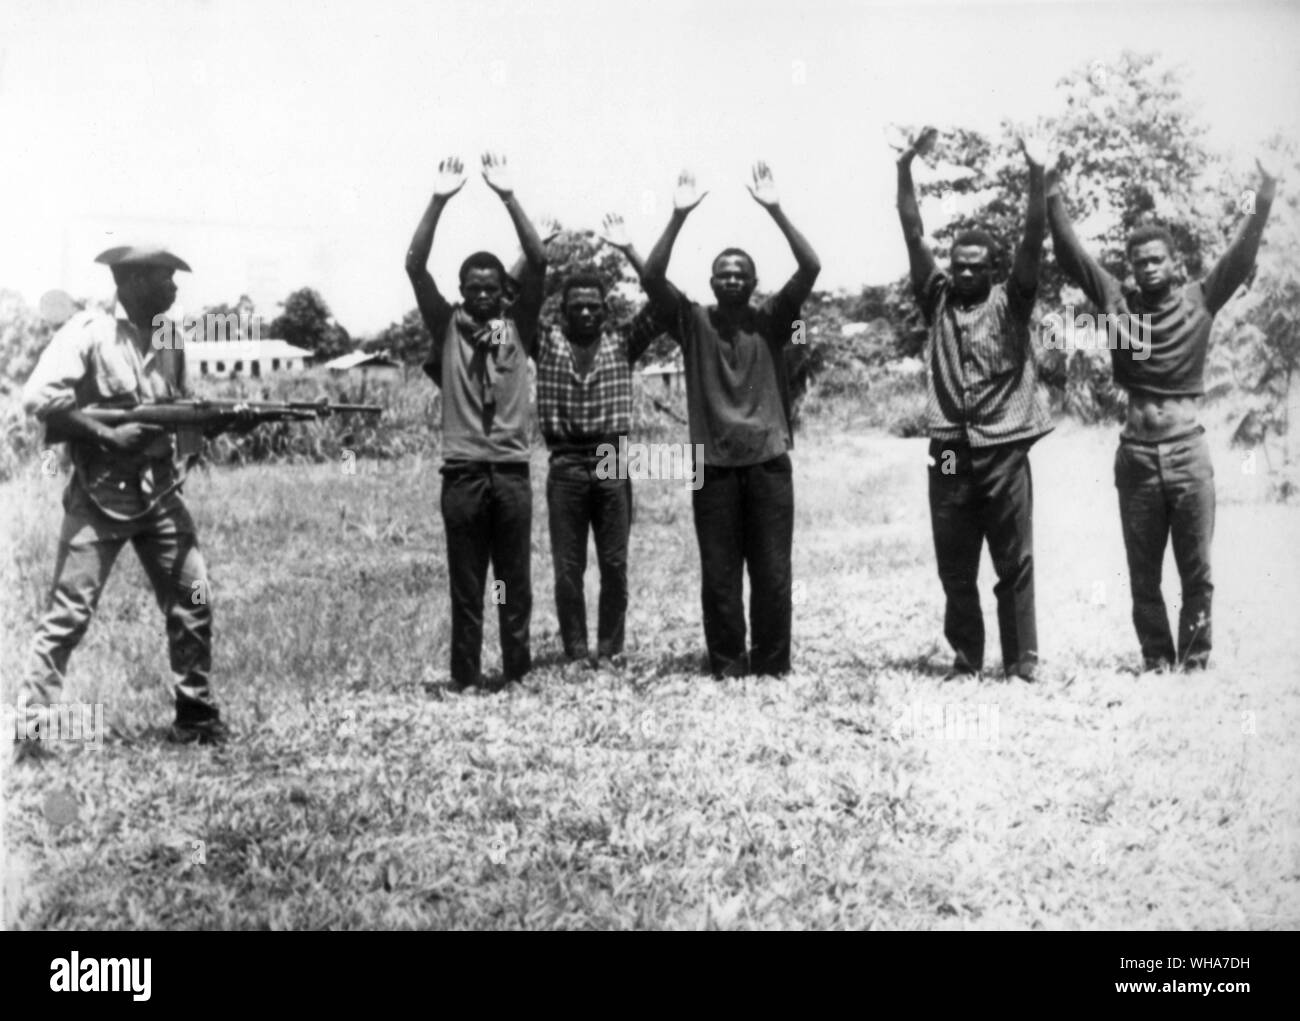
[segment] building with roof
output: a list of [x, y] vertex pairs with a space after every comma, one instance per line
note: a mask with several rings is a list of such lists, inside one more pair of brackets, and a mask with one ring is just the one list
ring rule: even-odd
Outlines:
[[188, 372], [201, 377], [222, 378], [241, 376], [248, 378], [259, 378], [273, 374], [303, 371], [315, 355], [312, 351], [294, 346], [283, 340], [273, 339], [192, 342], [185, 347]]
[[391, 358], [387, 351], [354, 351], [326, 362], [321, 366], [334, 375], [346, 374], [353, 377], [384, 379], [395, 379], [401, 377], [403, 367], [401, 363]]

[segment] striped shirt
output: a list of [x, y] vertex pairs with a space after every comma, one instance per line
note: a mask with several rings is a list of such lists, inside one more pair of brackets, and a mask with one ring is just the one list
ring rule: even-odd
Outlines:
[[1012, 281], [994, 285], [983, 302], [966, 308], [951, 300], [951, 279], [936, 267], [916, 296], [930, 328], [926, 355], [928, 386], [925, 420], [930, 438], [966, 442], [977, 448], [1039, 437], [1054, 428], [1039, 389], [1029, 326], [1035, 294], [1021, 292]]
[[590, 371], [584, 376], [577, 371], [568, 339], [557, 325], [541, 337], [537, 353], [537, 406], [541, 431], [549, 447], [597, 443], [612, 436], [626, 435], [631, 427], [632, 365], [644, 352], [654, 338], [666, 329], [667, 321], [648, 304], [627, 323], [603, 329]]

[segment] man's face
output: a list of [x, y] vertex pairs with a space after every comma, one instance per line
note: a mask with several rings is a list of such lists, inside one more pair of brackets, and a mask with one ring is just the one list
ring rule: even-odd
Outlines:
[[605, 321], [606, 315], [605, 303], [600, 290], [594, 287], [574, 287], [568, 291], [563, 308], [568, 335], [579, 338], [589, 338], [598, 334]]
[[962, 245], [954, 248], [951, 259], [950, 270], [955, 294], [964, 299], [978, 299], [989, 292], [991, 285], [991, 258], [987, 247], [976, 245]]
[[747, 305], [756, 286], [756, 278], [753, 266], [744, 256], [736, 255], [720, 256], [714, 263], [710, 284], [719, 305], [730, 306]]
[[498, 316], [501, 310], [504, 293], [499, 275], [494, 268], [471, 268], [467, 273], [465, 279], [460, 288], [466, 309], [472, 317], [478, 320], [485, 320]]
[[1135, 281], [1142, 292], [1160, 291], [1168, 287], [1172, 281], [1174, 266], [1172, 256], [1165, 242], [1157, 239], [1139, 244], [1130, 250], [1129, 256]]
[[175, 302], [178, 290], [174, 277], [175, 269], [161, 266], [144, 266], [133, 272], [124, 284], [118, 286], [119, 298], [126, 297], [124, 304], [130, 303], [138, 307], [150, 319], [167, 311]]

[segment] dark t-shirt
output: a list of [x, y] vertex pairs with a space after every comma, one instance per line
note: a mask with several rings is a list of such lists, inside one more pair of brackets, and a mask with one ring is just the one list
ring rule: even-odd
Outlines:
[[725, 468], [758, 464], [786, 453], [793, 445], [790, 423], [790, 390], [782, 347], [792, 340], [802, 301], [792, 282], [757, 307], [750, 307], [738, 323], [729, 328], [715, 306], [703, 306], [680, 295], [667, 332], [682, 345], [691, 443], [703, 446], [704, 463]]

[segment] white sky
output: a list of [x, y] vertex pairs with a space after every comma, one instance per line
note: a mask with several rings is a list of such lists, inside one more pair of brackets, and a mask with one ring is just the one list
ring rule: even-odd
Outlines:
[[725, 2], [458, 0], [419, 3], [282, 0], [193, 2], [5, 0], [0, 47], [0, 283], [35, 299], [52, 287], [95, 298], [112, 292], [111, 278], [92, 258], [105, 247], [138, 239], [166, 243], [196, 270], [179, 278], [185, 311], [250, 293], [265, 312], [297, 286], [315, 285], [354, 336], [373, 332], [414, 306], [402, 265], [407, 242], [429, 196], [436, 162], [445, 153], [460, 153], [475, 172], [444, 217], [432, 265], [443, 290], [454, 294], [455, 268], [468, 252], [486, 246], [510, 261], [518, 249], [506, 215], [477, 174], [478, 153], [489, 147], [510, 156], [520, 200], [533, 218], [549, 212], [569, 227], [596, 227], [604, 211], [621, 211], [644, 255], [667, 219], [676, 172], [688, 164], [711, 192], [679, 239], [670, 275], [695, 296], [706, 297], [708, 259], [728, 243], [752, 250], [763, 282], [776, 286], [794, 267], [781, 237], [743, 187], [754, 158], [770, 162], [788, 212], [822, 255], [821, 286], [853, 288], [894, 278], [907, 268], [894, 210], [892, 160], [881, 133], [886, 121], [958, 124], [991, 131], [1005, 115], [1023, 121], [1054, 109], [1054, 84], [1065, 72], [1123, 49], [1154, 50], [1187, 70], [1187, 90], [1211, 128], [1211, 144], [1233, 151], [1243, 170], [1259, 141], [1277, 129], [1300, 139], [1300, 6], [1288, 3], [875, 3], [805, 0]]

